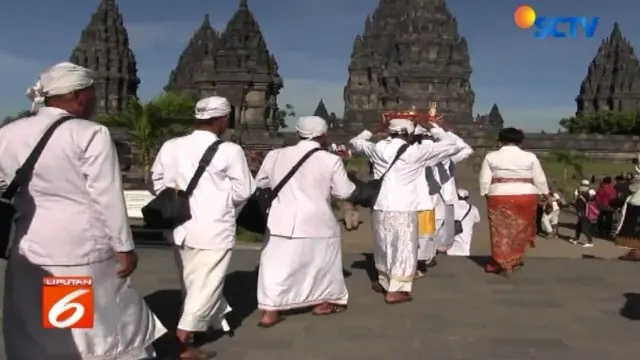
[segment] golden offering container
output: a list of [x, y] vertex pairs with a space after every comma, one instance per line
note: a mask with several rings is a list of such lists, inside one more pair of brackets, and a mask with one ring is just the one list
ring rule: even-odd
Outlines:
[[412, 110], [394, 111], [384, 112], [382, 115], [383, 119], [388, 121], [392, 119], [404, 119], [411, 120], [415, 121], [419, 119], [431, 119], [430, 115], [427, 113], [423, 113], [419, 112], [414, 109], [410, 109]]

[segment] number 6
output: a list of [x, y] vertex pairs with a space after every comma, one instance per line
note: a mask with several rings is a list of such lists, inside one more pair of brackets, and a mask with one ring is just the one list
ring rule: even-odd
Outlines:
[[[57, 328], [67, 328], [73, 325], [81, 319], [85, 313], [85, 309], [83, 305], [72, 301], [77, 298], [91, 291], [87, 289], [78, 289], [62, 298], [51, 307], [48, 314], [48, 320], [51, 325]], [[59, 315], [71, 309], [75, 309], [74, 313], [65, 320], [61, 321], [58, 321]]]

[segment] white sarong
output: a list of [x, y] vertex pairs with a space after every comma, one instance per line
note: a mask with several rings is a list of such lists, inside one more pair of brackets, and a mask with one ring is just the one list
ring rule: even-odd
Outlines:
[[270, 236], [265, 243], [261, 254], [258, 279], [257, 296], [259, 309], [267, 311], [278, 311], [313, 306], [326, 302], [338, 305], [347, 305], [348, 295], [343, 273], [341, 241], [339, 237], [331, 238], [293, 238]]
[[[5, 275], [4, 306], [3, 311], [3, 330], [7, 360], [136, 360], [153, 358], [155, 354], [150, 345], [167, 331], [132, 287], [129, 278], [122, 279], [116, 276], [118, 264], [115, 258], [92, 264], [79, 266], [41, 266], [33, 264], [14, 250], [8, 263]], [[94, 327], [89, 329], [46, 329], [42, 327], [41, 312], [41, 290], [44, 276], [91, 276], [93, 281], [94, 301]]]
[[455, 233], [454, 223], [455, 219], [454, 210], [454, 205], [446, 205], [445, 210], [444, 217], [440, 219], [437, 215], [436, 222], [436, 231], [434, 235], [435, 242], [438, 247], [449, 247], [453, 244]]
[[217, 329], [230, 330], [224, 315], [232, 310], [223, 295], [223, 289], [226, 273], [230, 262], [232, 249], [213, 250], [192, 248], [187, 246], [175, 247], [175, 258], [180, 277], [184, 300], [181, 318], [178, 324], [178, 329], [195, 332], [206, 331], [209, 326]]
[[402, 212], [380, 211], [372, 211], [372, 221], [374, 241], [374, 258], [379, 277], [380, 285], [389, 292], [410, 292], [417, 267], [418, 243], [418, 235], [417, 216], [416, 212]]
[[419, 246], [418, 251], [418, 260], [427, 262], [428, 263], [432, 261], [436, 256], [438, 247], [433, 235], [420, 235], [418, 239]]

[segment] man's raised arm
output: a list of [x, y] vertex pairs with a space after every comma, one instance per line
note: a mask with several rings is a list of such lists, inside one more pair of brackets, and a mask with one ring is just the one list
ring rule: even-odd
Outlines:
[[456, 134], [452, 132], [447, 132], [446, 136], [453, 138], [461, 145], [462, 145], [462, 149], [451, 157], [451, 162], [452, 160], [456, 164], [466, 159], [473, 154], [473, 149], [461, 138]]
[[410, 147], [415, 155], [415, 161], [421, 163], [421, 166], [433, 166], [441, 162], [450, 158], [459, 152], [464, 148], [464, 144], [457, 141], [455, 137], [449, 136], [445, 130], [434, 124], [433, 125], [430, 131], [431, 135], [436, 141], [432, 143], [420, 144]]
[[371, 158], [375, 152], [375, 144], [369, 140], [373, 137], [373, 133], [368, 130], [365, 130], [349, 141], [352, 146], [354, 151], [364, 153], [367, 157]]

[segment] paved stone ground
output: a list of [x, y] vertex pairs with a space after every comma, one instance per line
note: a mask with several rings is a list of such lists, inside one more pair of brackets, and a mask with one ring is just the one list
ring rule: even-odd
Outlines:
[[[637, 359], [640, 349], [638, 340], [640, 312], [640, 279], [636, 275], [638, 268], [637, 264], [614, 261], [528, 258], [526, 268], [510, 280], [483, 273], [476, 260], [448, 257], [439, 259], [440, 264], [415, 284], [414, 302], [401, 305], [387, 306], [380, 296], [370, 291], [364, 256], [353, 254], [345, 255], [344, 263], [350, 295], [350, 309], [342, 314], [317, 318], [307, 313], [288, 316], [287, 320], [272, 329], [262, 329], [255, 326], [258, 320], [255, 295], [256, 275], [253, 270], [258, 261], [258, 251], [238, 250], [234, 254], [224, 293], [234, 308], [230, 321], [237, 326], [234, 337], [224, 337], [204, 346], [219, 351], [218, 359], [255, 360], [307, 359], [314, 360], [336, 360], [349, 359], [386, 360], [395, 358], [476, 360], [575, 359], [585, 360], [611, 358], [618, 360]], [[160, 318], [169, 326], [176, 323], [179, 309], [179, 286], [171, 252], [167, 249], [140, 249], [140, 266], [134, 277], [134, 284]]]
[[[438, 266], [416, 283], [413, 303], [391, 306], [385, 304], [380, 296], [370, 291], [363, 255], [346, 255], [344, 261], [350, 295], [350, 309], [342, 314], [325, 317], [315, 317], [309, 314], [292, 315], [273, 329], [256, 328], [258, 313], [255, 309], [255, 274], [253, 270], [258, 261], [258, 251], [236, 251], [225, 290], [230, 303], [237, 311], [231, 320], [239, 326], [234, 337], [224, 337], [205, 347], [218, 350], [220, 359], [252, 360], [301, 359], [329, 360], [354, 359], [385, 360], [394, 358], [482, 360], [569, 359], [602, 359], [608, 357], [619, 360], [638, 359], [640, 323], [632, 320], [640, 318], [640, 279], [635, 275], [639, 267], [632, 263], [594, 260], [548, 259], [528, 259], [526, 268], [510, 280], [487, 274], [472, 260], [464, 258], [442, 258]], [[141, 266], [135, 277], [136, 286], [163, 318], [175, 323], [178, 309], [177, 291], [179, 287], [169, 250], [141, 250]]]

